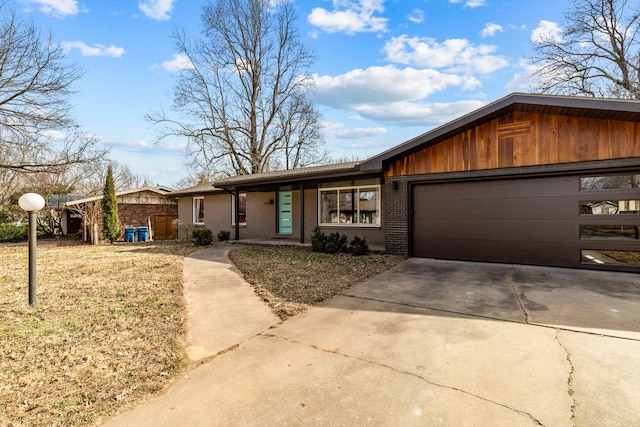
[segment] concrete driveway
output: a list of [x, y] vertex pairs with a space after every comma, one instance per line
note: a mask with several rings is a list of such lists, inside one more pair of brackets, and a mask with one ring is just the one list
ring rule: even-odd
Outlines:
[[639, 275], [509, 265], [410, 259], [393, 269], [305, 313], [253, 336], [190, 371], [164, 394], [109, 422], [109, 426], [304, 425], [331, 426], [432, 426], [640, 426], [640, 279]]

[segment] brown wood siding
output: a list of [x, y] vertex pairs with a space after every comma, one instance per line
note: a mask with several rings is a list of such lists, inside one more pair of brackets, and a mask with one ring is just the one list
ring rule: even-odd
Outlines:
[[522, 112], [515, 111], [505, 115], [390, 163], [385, 171], [385, 176], [399, 176], [505, 168], [614, 159], [632, 157], [640, 157], [640, 123], [559, 115]]

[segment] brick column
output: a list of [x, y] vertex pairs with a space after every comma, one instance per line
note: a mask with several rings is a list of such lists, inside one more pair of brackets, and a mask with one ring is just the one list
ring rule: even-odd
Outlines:
[[402, 176], [385, 178], [385, 247], [387, 253], [409, 256], [409, 190], [407, 177]]

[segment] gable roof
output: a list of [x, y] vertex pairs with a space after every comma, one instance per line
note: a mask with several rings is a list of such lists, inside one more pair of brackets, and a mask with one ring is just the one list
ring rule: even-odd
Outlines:
[[[170, 195], [172, 189], [168, 187], [157, 186], [155, 187], [143, 187], [135, 189], [116, 192], [116, 197], [124, 195], [136, 193], [146, 191], [154, 192], [163, 195]], [[74, 200], [65, 202], [63, 206], [72, 206], [102, 199], [104, 195], [99, 195], [101, 196], [96, 196], [79, 199]]]
[[428, 146], [433, 145], [452, 136], [513, 111], [575, 116], [613, 120], [640, 121], [640, 101], [630, 100], [595, 98], [517, 93], [513, 93], [503, 98], [394, 147], [361, 163], [360, 167], [361, 171], [381, 171], [385, 163], [405, 156]]

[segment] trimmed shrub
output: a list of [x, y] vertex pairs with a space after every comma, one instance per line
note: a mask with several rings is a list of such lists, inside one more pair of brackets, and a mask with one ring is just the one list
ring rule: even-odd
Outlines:
[[198, 246], [206, 246], [210, 245], [213, 241], [213, 234], [210, 229], [204, 228], [200, 228], [192, 230], [192, 236], [194, 243]]
[[19, 242], [28, 240], [28, 225], [17, 226], [10, 224], [0, 224], [0, 242]]
[[349, 245], [349, 251], [352, 255], [357, 256], [361, 256], [369, 254], [369, 248], [365, 238], [360, 238], [356, 236], [352, 240]]
[[326, 238], [325, 249], [326, 254], [327, 253], [333, 254], [347, 251], [347, 238], [345, 235], [341, 235], [337, 232], [329, 234]]
[[326, 236], [317, 225], [313, 230], [311, 237], [312, 251], [317, 252], [325, 252], [326, 240]]
[[221, 230], [217, 235], [218, 240], [221, 241], [226, 241], [230, 240], [230, 231]]

